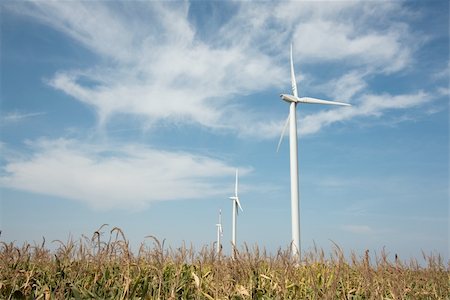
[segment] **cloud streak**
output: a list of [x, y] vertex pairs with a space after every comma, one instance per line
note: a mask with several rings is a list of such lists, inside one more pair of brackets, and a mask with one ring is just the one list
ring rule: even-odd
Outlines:
[[[387, 93], [383, 94], [368, 94], [359, 96], [359, 102], [350, 107], [323, 109], [316, 113], [305, 115], [299, 114], [298, 125], [299, 134], [303, 136], [314, 134], [319, 132], [324, 128], [333, 124], [342, 122], [346, 122], [363, 117], [367, 120], [374, 120], [374, 118], [380, 118], [388, 112], [408, 109], [416, 107], [422, 106], [437, 99], [440, 95], [428, 93], [423, 91], [419, 91], [411, 94], [392, 95]], [[243, 135], [255, 136], [259, 135], [263, 138], [272, 138], [279, 137], [284, 124], [285, 120], [268, 121], [251, 126], [242, 127], [241, 131]]]
[[[106, 145], [95, 145], [68, 139], [57, 139], [55, 140], [42, 140], [28, 143], [32, 150], [32, 154], [25, 157], [10, 158], [4, 167], [0, 181], [0, 186], [41, 194], [55, 196], [80, 201], [94, 208], [122, 208], [133, 209], [145, 207], [155, 201], [161, 201], [191, 199], [202, 199], [226, 193], [220, 181], [227, 175], [232, 178], [235, 168], [220, 160], [206, 156], [194, 155], [184, 152], [172, 152], [157, 150], [140, 145], [129, 145], [121, 147], [113, 147]], [[243, 174], [247, 171], [242, 169]]]
[[[239, 46], [228, 48], [214, 48], [195, 37], [196, 31], [188, 20], [189, 5], [185, 1], [182, 6], [168, 3], [151, 2], [136, 4], [149, 14], [137, 13], [135, 8], [123, 3], [117, 5], [125, 7], [124, 12], [99, 3], [78, 2], [65, 5], [55, 2], [34, 2], [29, 6], [21, 6], [21, 10], [67, 35], [99, 56], [108, 58], [108, 66], [100, 66], [87, 70], [61, 71], [48, 81], [50, 85], [72, 96], [76, 99], [96, 108], [101, 123], [105, 122], [115, 114], [124, 114], [132, 116], [144, 116], [151, 122], [172, 120], [197, 123], [203, 126], [215, 128], [223, 126], [224, 112], [229, 109], [228, 101], [234, 94], [244, 94], [274, 86], [280, 83], [281, 71], [266, 54]], [[131, 13], [134, 20], [130, 22]]]
[[394, 110], [405, 109], [419, 106], [431, 101], [435, 97], [423, 91], [411, 94], [395, 95], [386, 94], [376, 95], [363, 95], [361, 102], [351, 107], [345, 108], [327, 110], [314, 114], [308, 115], [301, 119], [299, 128], [300, 134], [305, 135], [317, 133], [324, 127], [328, 126], [334, 123], [347, 121], [359, 117], [380, 117], [388, 111]]
[[[362, 73], [396, 72], [404, 69], [412, 59], [413, 47], [410, 42], [411, 30], [403, 23], [395, 20], [383, 25], [379, 20], [397, 16], [399, 11], [406, 11], [398, 4], [378, 5], [374, 3], [349, 2], [343, 3], [338, 2], [325, 5], [307, 2], [255, 3], [235, 3], [236, 10], [224, 23], [216, 24], [218, 32], [205, 38], [201, 37], [202, 28], [192, 19], [194, 9], [189, 2], [166, 3], [160, 2], [148, 2], [118, 3], [109, 6], [104, 2], [76, 2], [66, 3], [38, 1], [6, 5], [10, 10], [38, 20], [59, 31], [102, 58], [94, 68], [81, 70], [61, 70], [48, 82], [51, 86], [96, 109], [100, 125], [110, 122], [116, 114], [144, 119], [146, 125], [159, 122], [189, 123], [220, 130], [242, 131], [242, 127], [252, 127], [248, 120], [257, 117], [240, 114], [241, 108], [249, 104], [238, 101], [240, 96], [288, 85], [287, 46], [293, 36], [297, 56], [302, 64], [320, 61], [341, 62], [353, 68], [364, 68], [364, 71], [354, 70], [342, 76], [339, 82], [331, 82], [321, 86], [334, 85], [344, 87], [343, 81], [353, 86], [338, 95], [345, 100], [368, 86], [362, 78]], [[248, 130], [247, 135], [255, 133], [258, 138], [264, 137], [255, 130]]]
[[7, 124], [20, 122], [27, 119], [43, 115], [47, 114], [44, 112], [22, 113], [20, 112], [15, 111], [16, 112], [10, 112], [5, 114], [0, 117], [0, 124]]

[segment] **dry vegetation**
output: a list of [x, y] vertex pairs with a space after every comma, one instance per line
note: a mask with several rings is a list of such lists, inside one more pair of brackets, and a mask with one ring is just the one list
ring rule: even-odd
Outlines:
[[347, 261], [338, 246], [332, 256], [326, 257], [322, 251], [317, 249], [303, 256], [302, 265], [296, 265], [290, 258], [288, 251], [281, 251], [271, 256], [257, 248], [241, 250], [235, 261], [225, 256], [219, 256], [210, 248], [206, 247], [197, 252], [187, 248], [165, 249], [163, 243], [152, 237], [152, 247], [142, 245], [138, 252], [133, 254], [123, 233], [119, 228], [111, 229], [107, 242], [101, 238], [100, 228], [91, 238], [84, 237], [77, 241], [60, 242], [57, 250], [52, 252], [45, 248], [45, 241], [40, 245], [17, 245], [0, 242], [0, 299], [7, 299], [232, 299], [449, 299], [449, 268], [439, 256], [426, 256], [427, 264], [424, 268], [415, 261], [405, 263], [398, 260], [390, 262], [383, 253], [380, 257], [369, 257], [368, 253], [360, 258], [354, 255]]

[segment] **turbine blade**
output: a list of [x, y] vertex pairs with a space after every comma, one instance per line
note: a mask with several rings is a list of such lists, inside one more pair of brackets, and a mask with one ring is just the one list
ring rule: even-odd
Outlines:
[[293, 59], [293, 55], [292, 44], [291, 42], [290, 52], [290, 56], [291, 74], [291, 82], [292, 92], [295, 97], [298, 97], [297, 87], [295, 75], [294, 68]]
[[238, 197], [238, 169], [236, 169], [235, 189], [235, 197]]
[[276, 152], [278, 152], [281, 145], [282, 141], [283, 140], [286, 129], [289, 123], [290, 115], [290, 113], [289, 113], [283, 128], [281, 134], [278, 144]]
[[243, 211], [243, 209], [242, 208], [238, 197], [237, 196], [235, 200], [240, 210]]
[[301, 97], [303, 98], [299, 98], [299, 102], [303, 103], [316, 104], [336, 105], [345, 106], [351, 106], [350, 104], [341, 102], [334, 101], [324, 100], [308, 97]]

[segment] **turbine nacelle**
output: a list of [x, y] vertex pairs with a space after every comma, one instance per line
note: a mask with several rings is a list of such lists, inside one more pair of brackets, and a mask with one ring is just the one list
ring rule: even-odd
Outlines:
[[299, 98], [292, 95], [284, 94], [280, 94], [281, 99], [285, 101], [290, 103], [291, 102], [295, 102], [295, 103], [299, 102], [300, 99]]
[[349, 104], [345, 103], [336, 101], [332, 101], [319, 99], [308, 97], [302, 97], [300, 98], [293, 95], [285, 94], [281, 94], [280, 96], [282, 100], [283, 100], [289, 103], [293, 102], [296, 103], [320, 104], [332, 105], [347, 106], [352, 106]]

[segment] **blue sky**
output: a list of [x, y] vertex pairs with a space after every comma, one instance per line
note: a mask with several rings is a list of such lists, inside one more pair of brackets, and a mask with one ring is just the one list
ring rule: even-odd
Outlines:
[[352, 108], [304, 105], [298, 107], [302, 247], [309, 250], [314, 243], [328, 251], [334, 241], [346, 251], [385, 250], [405, 258], [421, 258], [421, 251], [439, 253], [448, 259], [449, 239], [449, 131], [449, 1], [243, 2], [196, 1], [174, 2], [141, 1], [107, 2], [6, 1], [1, 3], [1, 98], [0, 137], [1, 240], [21, 242], [75, 238], [91, 234], [103, 224], [121, 227], [134, 246], [150, 235], [166, 240], [167, 245], [177, 247], [184, 241], [197, 247], [214, 242], [218, 210], [223, 211], [225, 248], [228, 252], [231, 235], [231, 201], [236, 167], [240, 173], [240, 197], [244, 212], [238, 216], [238, 244], [258, 245], [272, 251], [290, 244], [290, 195], [288, 138], [277, 154], [276, 147], [289, 107], [278, 96], [290, 91], [289, 44], [293, 41], [295, 67], [300, 95], [352, 103]]

